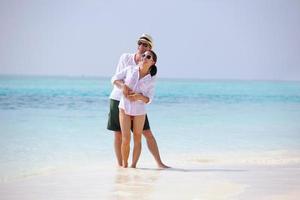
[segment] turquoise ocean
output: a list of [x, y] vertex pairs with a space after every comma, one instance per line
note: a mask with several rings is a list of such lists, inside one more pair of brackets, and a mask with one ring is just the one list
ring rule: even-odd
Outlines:
[[[228, 153], [259, 152], [299, 152], [300, 148], [300, 82], [292, 81], [239, 81], [166, 79], [159, 78], [157, 82], [154, 102], [147, 107], [150, 125], [158, 143], [163, 158], [166, 162], [180, 154], [191, 155], [220, 155]], [[109, 101], [108, 97], [112, 88], [109, 78], [85, 77], [54, 77], [32, 76], [0, 76], [0, 180], [6, 180], [15, 177], [37, 174], [45, 170], [56, 170], [64, 166], [86, 166], [97, 163], [114, 162], [113, 141], [113, 134], [106, 129]], [[142, 157], [150, 155], [145, 144], [143, 145]]]

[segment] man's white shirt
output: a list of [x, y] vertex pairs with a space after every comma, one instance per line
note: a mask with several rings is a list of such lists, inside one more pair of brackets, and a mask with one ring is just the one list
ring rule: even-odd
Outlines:
[[[122, 54], [119, 60], [116, 70], [115, 75], [124, 69], [129, 66], [137, 66], [134, 59], [135, 55], [136, 54], [125, 53], [123, 54]], [[114, 85], [113, 88], [113, 89], [109, 97], [110, 99], [114, 99], [115, 100], [120, 101], [122, 96], [122, 91], [118, 87]]]

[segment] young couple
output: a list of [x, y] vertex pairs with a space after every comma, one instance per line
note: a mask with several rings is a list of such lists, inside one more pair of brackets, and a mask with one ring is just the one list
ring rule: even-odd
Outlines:
[[154, 91], [155, 76], [157, 71], [156, 65], [157, 58], [156, 54], [152, 51], [153, 45], [153, 41], [151, 36], [147, 34], [143, 34], [138, 40], [136, 53], [132, 54], [123, 54], [120, 58], [115, 74], [111, 80], [114, 87], [110, 95], [110, 108], [107, 129], [114, 132], [114, 147], [118, 165], [125, 168], [128, 167], [128, 160], [130, 151], [131, 129], [133, 133], [134, 146], [131, 167], [135, 169], [141, 152], [141, 138], [143, 134], [146, 139], [147, 145], [157, 163], [158, 167], [163, 168], [169, 168], [161, 160], [158, 147], [155, 139], [151, 131], [145, 108], [146, 104], [150, 103], [153, 97]]

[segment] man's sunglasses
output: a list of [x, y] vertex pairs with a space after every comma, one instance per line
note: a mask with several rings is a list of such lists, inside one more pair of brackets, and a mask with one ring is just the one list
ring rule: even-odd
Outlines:
[[149, 47], [149, 44], [141, 42], [140, 40], [138, 43], [138, 46], [142, 45], [146, 48]]

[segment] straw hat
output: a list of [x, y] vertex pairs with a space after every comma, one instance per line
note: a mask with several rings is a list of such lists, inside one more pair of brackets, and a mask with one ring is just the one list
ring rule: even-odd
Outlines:
[[145, 34], [145, 33], [141, 35], [138, 41], [141, 41], [146, 43], [150, 45], [152, 49], [153, 47], [153, 41], [152, 37], [148, 34]]

